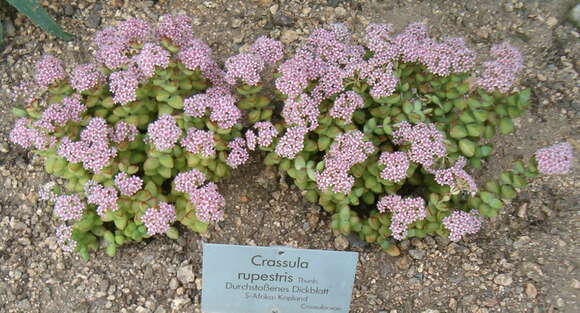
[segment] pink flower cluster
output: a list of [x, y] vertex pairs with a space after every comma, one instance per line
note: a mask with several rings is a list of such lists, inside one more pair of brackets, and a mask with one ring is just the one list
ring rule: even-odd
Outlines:
[[281, 42], [264, 36], [260, 36], [254, 43], [251, 47], [251, 52], [259, 56], [265, 62], [269, 64], [274, 64], [282, 59], [284, 46]]
[[288, 128], [286, 132], [281, 138], [276, 146], [275, 151], [276, 154], [282, 157], [290, 159], [294, 159], [299, 152], [304, 148], [304, 142], [305, 136], [308, 132], [307, 128], [300, 126], [296, 126], [294, 127]]
[[72, 121], [77, 123], [81, 121], [81, 115], [87, 110], [86, 106], [81, 103], [79, 95], [73, 95], [73, 96], [64, 98], [61, 103], [53, 103], [48, 106], [43, 113], [41, 118], [34, 123], [35, 126], [49, 132], [53, 132], [56, 128], [65, 126], [67, 122]]
[[165, 202], [160, 202], [158, 208], [148, 208], [144, 215], [140, 217], [142, 221], [147, 228], [147, 234], [151, 236], [156, 234], [160, 234], [164, 233], [168, 231], [170, 226], [176, 219], [176, 214], [174, 206]]
[[254, 129], [257, 129], [257, 144], [261, 147], [267, 147], [271, 145], [273, 141], [278, 135], [278, 131], [272, 123], [267, 121], [261, 121], [263, 122], [258, 122], [254, 124]]
[[473, 210], [470, 212], [458, 211], [454, 211], [451, 215], [444, 218], [442, 222], [445, 227], [450, 231], [449, 239], [455, 242], [461, 240], [465, 234], [474, 234], [478, 232], [481, 226], [481, 218], [477, 211]]
[[72, 220], [78, 220], [82, 218], [86, 206], [77, 195], [61, 195], [56, 198], [54, 208], [55, 212], [61, 219], [65, 221]]
[[193, 117], [200, 118], [204, 116], [209, 109], [209, 117], [212, 122], [217, 123], [218, 127], [224, 129], [229, 129], [239, 122], [242, 115], [240, 110], [236, 105], [236, 100], [228, 91], [220, 92], [216, 89], [214, 89], [210, 92], [209, 88], [205, 94], [197, 94], [184, 100], [184, 110], [185, 114]]
[[187, 172], [183, 172], [178, 174], [174, 179], [175, 189], [177, 191], [191, 194], [199, 187], [204, 183], [206, 178], [204, 174], [198, 170], [194, 169]]
[[299, 126], [304, 127], [311, 131], [318, 127], [318, 118], [320, 114], [320, 111], [318, 106], [320, 102], [306, 94], [302, 94], [296, 98], [288, 98], [285, 103], [282, 113], [282, 116], [288, 126]]
[[199, 220], [203, 222], [218, 221], [223, 219], [223, 209], [225, 206], [225, 198], [219, 193], [217, 185], [211, 182], [196, 190], [190, 194], [190, 200], [196, 209], [196, 215]]
[[215, 61], [212, 56], [211, 48], [205, 43], [197, 39], [193, 39], [187, 47], [182, 48], [177, 57], [185, 66], [188, 70], [195, 71], [200, 70], [204, 77], [212, 81], [214, 84], [219, 85], [223, 82], [223, 72]]
[[174, 181], [176, 191], [188, 193], [190, 202], [196, 207], [196, 215], [199, 220], [205, 222], [223, 220], [223, 213], [222, 209], [225, 205], [225, 200], [218, 190], [217, 185], [213, 183], [209, 183], [202, 187], [201, 186], [205, 180], [205, 175], [196, 169], [190, 171], [181, 173], [177, 175]]
[[191, 20], [188, 16], [182, 15], [173, 16], [171, 15], [165, 15], [160, 18], [157, 29], [157, 35], [162, 39], [167, 38], [174, 44], [182, 48], [186, 47], [191, 45], [192, 41], [194, 40], [192, 26], [191, 25]]
[[81, 131], [81, 140], [72, 142], [68, 137], [64, 137], [61, 141], [57, 153], [69, 162], [74, 163], [83, 162], [83, 167], [92, 171], [98, 173], [109, 164], [110, 160], [114, 158], [117, 154], [116, 148], [109, 146], [109, 137], [112, 131], [103, 118], [92, 118], [89, 122], [85, 129]]
[[135, 63], [145, 78], [150, 78], [154, 76], [156, 67], [159, 67], [164, 69], [168, 66], [170, 59], [170, 53], [159, 45], [151, 43], [145, 43], [140, 52], [134, 57]]
[[140, 190], [142, 189], [143, 184], [143, 180], [139, 177], [134, 175], [129, 177], [128, 174], [123, 172], [119, 172], [115, 177], [114, 182], [120, 191], [121, 195], [128, 196], [132, 196]]
[[72, 76], [70, 79], [71, 86], [79, 92], [82, 92], [98, 86], [104, 82], [106, 78], [104, 74], [97, 68], [95, 64], [85, 64], [81, 65], [78, 65], [74, 68]]
[[226, 70], [225, 79], [230, 85], [235, 85], [239, 82], [252, 86], [258, 85], [261, 78], [261, 73], [263, 70], [265, 65], [263, 59], [258, 55], [250, 53], [246, 53], [244, 54], [239, 54], [231, 57], [226, 60], [225, 65]]
[[388, 196], [384, 196], [377, 204], [377, 209], [382, 213], [389, 211], [392, 213], [390, 229], [394, 238], [398, 240], [403, 240], [407, 235], [408, 226], [414, 222], [426, 218], [425, 202], [421, 197], [411, 198], [403, 198], [397, 195], [390, 195]]
[[403, 180], [407, 177], [407, 171], [409, 167], [410, 163], [408, 156], [405, 152], [397, 151], [399, 152], [383, 152], [380, 156], [379, 160], [379, 164], [383, 165], [384, 167], [380, 174], [380, 177], [385, 180], [390, 181], [397, 183]]
[[45, 134], [34, 128], [30, 128], [30, 120], [26, 118], [21, 118], [16, 121], [14, 128], [10, 131], [9, 136], [10, 141], [19, 145], [25, 148], [33, 147], [40, 150], [45, 149], [51, 144], [55, 143], [56, 139]]
[[147, 134], [155, 147], [159, 151], [167, 151], [173, 148], [176, 142], [178, 141], [182, 134], [182, 130], [177, 124], [175, 119], [171, 115], [165, 114], [159, 118], [156, 122], [149, 124]]
[[565, 174], [569, 172], [572, 166], [573, 156], [573, 150], [571, 145], [566, 142], [562, 142], [549, 147], [540, 149], [535, 152], [535, 158], [538, 164], [538, 171], [543, 174], [548, 175], [554, 175]]
[[63, 64], [61, 60], [51, 55], [44, 55], [42, 59], [37, 62], [36, 67], [36, 73], [35, 78], [38, 85], [42, 88], [47, 88], [52, 85], [66, 78], [66, 73]]
[[237, 137], [228, 144], [228, 146], [231, 150], [227, 157], [226, 162], [230, 167], [235, 168], [246, 163], [249, 158], [249, 154], [246, 148], [246, 142], [242, 137]]
[[109, 77], [110, 80], [109, 85], [110, 90], [113, 94], [113, 102], [124, 105], [134, 101], [137, 99], [137, 89], [139, 85], [139, 74], [135, 68], [130, 68], [128, 69], [115, 72], [111, 73]]
[[393, 132], [393, 143], [400, 145], [410, 145], [407, 153], [410, 160], [420, 164], [427, 168], [431, 167], [436, 157], [442, 157], [446, 156], [446, 151], [443, 134], [436, 129], [434, 124], [430, 124], [420, 123], [413, 126], [409, 123], [404, 121], [399, 124], [399, 129]]
[[198, 154], [198, 153], [202, 156], [207, 158], [215, 155], [215, 148], [214, 133], [211, 131], [206, 131], [194, 128], [189, 128], [187, 131], [187, 135], [183, 138], [180, 143], [183, 148], [187, 151], [194, 154]]
[[364, 107], [364, 100], [360, 95], [353, 91], [348, 91], [341, 94], [335, 101], [333, 106], [329, 112], [329, 115], [334, 118], [341, 119], [348, 123], [351, 123], [352, 116], [355, 111]]
[[230, 85], [234, 86], [240, 83], [252, 86], [260, 84], [261, 74], [266, 64], [274, 64], [283, 57], [283, 46], [281, 42], [263, 36], [258, 38], [251, 48], [249, 53], [242, 53], [231, 57], [226, 60], [225, 65], [226, 70], [225, 75], [225, 81]]
[[337, 136], [329, 151], [326, 155], [324, 160], [325, 164], [324, 170], [316, 174], [316, 181], [318, 186], [321, 191], [326, 191], [331, 188], [333, 192], [349, 193], [354, 183], [354, 177], [348, 174], [351, 168], [356, 164], [364, 162], [369, 154], [373, 153], [375, 149], [373, 144], [364, 140], [364, 134], [358, 130], [354, 130]]
[[87, 203], [97, 205], [97, 212], [100, 216], [104, 216], [108, 211], [114, 211], [118, 210], [118, 203], [117, 205], [118, 196], [117, 191], [112, 187], [105, 187], [100, 184], [96, 182], [91, 180], [85, 184], [85, 191], [87, 198]]
[[488, 61], [484, 63], [484, 68], [483, 72], [476, 80], [477, 84], [488, 91], [492, 92], [494, 91], [507, 92], [516, 80], [518, 72], [523, 68], [523, 56], [517, 49], [505, 41], [504, 43], [491, 47], [491, 55], [497, 59], [493, 61]]
[[393, 28], [391, 24], [370, 24], [367, 28], [366, 38], [369, 49], [376, 53], [370, 63], [383, 64], [399, 59], [405, 62], [419, 62], [423, 64], [433, 73], [442, 76], [446, 76], [452, 73], [457, 73], [469, 71], [475, 66], [475, 53], [465, 45], [465, 41], [461, 38], [445, 38], [440, 42], [430, 38], [427, 32], [427, 28], [424, 24], [418, 23], [410, 23], [404, 31], [396, 35], [391, 35]]
[[477, 186], [473, 178], [463, 168], [466, 164], [466, 160], [464, 157], [460, 157], [453, 166], [447, 169], [438, 170], [432, 169], [427, 170], [435, 175], [435, 180], [438, 184], [451, 187], [451, 189], [456, 191], [465, 190], [469, 192], [474, 196], [477, 191]]
[[72, 226], [67, 226], [69, 225], [61, 224], [56, 230], [56, 232], [57, 242], [61, 249], [66, 252], [73, 252], [77, 245], [76, 241], [72, 239]]
[[136, 138], [139, 133], [138, 129], [135, 125], [129, 124], [123, 121], [117, 122], [111, 135], [111, 140], [116, 143], [120, 143], [125, 141], [130, 142], [136, 139]]

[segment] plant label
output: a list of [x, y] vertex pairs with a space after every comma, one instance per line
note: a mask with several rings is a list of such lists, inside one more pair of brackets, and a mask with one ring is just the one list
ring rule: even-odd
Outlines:
[[299, 249], [284, 247], [266, 247], [211, 244], [203, 244], [203, 266], [202, 313], [209, 313], [348, 313], [350, 304], [358, 256], [357, 252], [347, 252]]

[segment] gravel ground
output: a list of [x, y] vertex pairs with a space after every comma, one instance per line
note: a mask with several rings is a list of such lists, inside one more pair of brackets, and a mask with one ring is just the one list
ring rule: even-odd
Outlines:
[[360, 253], [351, 312], [423, 313], [448, 312], [580, 312], [579, 238], [580, 168], [577, 160], [571, 175], [538, 179], [498, 217], [488, 222], [479, 234], [459, 243], [430, 238], [401, 242], [401, 256], [391, 257], [352, 238], [336, 237], [329, 229], [329, 217], [317, 207], [303, 201], [300, 192], [280, 178], [274, 170], [264, 167], [259, 156], [220, 186], [227, 199], [227, 217], [206, 235], [186, 233], [177, 241], [161, 238], [125, 247], [112, 259], [99, 252], [87, 263], [56, 248], [55, 229], [57, 222], [46, 205], [37, 203], [37, 188], [51, 179], [43, 172], [40, 159], [8, 142], [7, 135], [15, 119], [9, 114], [11, 105], [4, 88], [31, 77], [34, 62], [45, 52], [62, 56], [69, 65], [90, 60], [89, 40], [98, 28], [134, 16], [153, 21], [165, 13], [186, 13], [194, 16], [196, 35], [211, 44], [220, 60], [242, 49], [260, 35], [268, 35], [288, 43], [288, 53], [315, 28], [328, 23], [344, 22], [359, 34], [369, 22], [391, 22], [400, 29], [409, 22], [422, 21], [428, 23], [433, 33], [466, 37], [471, 46], [483, 53], [493, 44], [508, 40], [520, 48], [526, 56], [522, 85], [533, 88], [533, 104], [530, 111], [516, 122], [520, 126], [515, 134], [498, 138], [496, 158], [487, 164], [478, 176], [483, 181], [509, 167], [512, 161], [531, 154], [539, 147], [567, 139], [580, 152], [579, 31], [568, 17], [577, 2], [573, 0], [502, 0], [429, 1], [263, 0], [231, 1], [169, 0], [147, 1], [53, 0], [43, 2], [64, 28], [76, 35], [76, 40], [66, 43], [47, 36], [21, 16], [0, 7], [0, 17], [6, 26], [7, 41], [0, 55], [0, 187], [0, 312], [52, 313], [113, 312], [198, 312], [201, 290], [201, 242], [259, 245], [286, 245], [303, 248], [352, 250]]

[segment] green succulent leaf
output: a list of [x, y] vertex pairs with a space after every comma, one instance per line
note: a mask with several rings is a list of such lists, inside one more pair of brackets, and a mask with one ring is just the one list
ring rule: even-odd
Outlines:
[[460, 125], [456, 125], [450, 129], [450, 136], [453, 138], [459, 139], [463, 138], [467, 136], [467, 131], [465, 127], [463, 125], [459, 124]]
[[466, 139], [461, 139], [459, 142], [459, 147], [461, 151], [464, 155], [468, 157], [472, 157], [475, 155], [476, 145], [473, 141]]
[[514, 131], [514, 125], [511, 118], [502, 118], [500, 121], [499, 126], [500, 132], [505, 135], [506, 134], [508, 134]]

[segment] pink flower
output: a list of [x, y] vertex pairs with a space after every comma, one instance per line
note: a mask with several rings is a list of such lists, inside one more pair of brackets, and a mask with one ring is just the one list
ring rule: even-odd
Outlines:
[[295, 127], [288, 128], [286, 132], [282, 137], [278, 143], [275, 149], [275, 153], [280, 156], [286, 158], [290, 159], [294, 159], [299, 152], [304, 148], [304, 136], [308, 133], [308, 129], [304, 127], [300, 126], [293, 126]]
[[166, 151], [172, 149], [181, 136], [182, 132], [181, 128], [177, 124], [175, 120], [171, 115], [166, 114], [161, 117], [155, 122], [149, 125], [147, 134], [158, 151]]
[[98, 70], [95, 64], [82, 64], [84, 65], [79, 65], [74, 68], [72, 76], [70, 80], [71, 86], [79, 92], [85, 91], [97, 86], [101, 85], [105, 80], [105, 75]]
[[406, 153], [401, 151], [397, 152], [383, 152], [380, 156], [379, 163], [385, 167], [381, 172], [380, 177], [385, 180], [391, 181], [396, 183], [399, 182], [407, 177], [407, 171], [409, 167], [410, 163]]
[[156, 234], [164, 233], [168, 231], [170, 226], [176, 219], [176, 214], [174, 206], [164, 202], [160, 202], [158, 208], [148, 208], [145, 214], [141, 218], [142, 221], [147, 228], [147, 233], [152, 236]]
[[126, 47], [124, 43], [118, 43], [114, 44], [106, 45], [98, 48], [95, 52], [95, 56], [97, 60], [108, 68], [114, 70], [119, 68], [127, 64], [130, 60], [126, 53]]
[[111, 136], [112, 141], [119, 143], [126, 141], [129, 142], [135, 140], [139, 132], [136, 126], [132, 124], [129, 124], [123, 121], [116, 122], [116, 124]]
[[227, 158], [226, 162], [230, 167], [235, 168], [246, 163], [249, 158], [248, 152], [246, 148], [246, 142], [242, 137], [237, 137], [228, 144], [228, 146], [231, 150]]
[[332, 192], [341, 192], [346, 194], [350, 193], [351, 188], [354, 183], [354, 178], [347, 173], [353, 166], [366, 160], [367, 156], [372, 153], [375, 149], [373, 144], [364, 140], [364, 134], [357, 130], [338, 135], [335, 139], [324, 159], [325, 167], [323, 171], [317, 174], [316, 179], [318, 187], [322, 191], [326, 191], [332, 187]]
[[251, 47], [251, 52], [255, 54], [260, 56], [266, 63], [274, 64], [283, 58], [283, 50], [284, 46], [281, 42], [264, 36], [260, 36]]
[[410, 149], [407, 153], [410, 160], [420, 164], [427, 168], [431, 167], [436, 157], [442, 157], [446, 156], [446, 149], [444, 143], [444, 135], [436, 129], [434, 124], [430, 124], [420, 123], [413, 126], [407, 122], [404, 121], [400, 123], [399, 129], [393, 132], [393, 143], [400, 145], [410, 145]]
[[173, 16], [169, 15], [165, 15], [161, 17], [157, 27], [157, 33], [159, 37], [169, 39], [174, 44], [182, 48], [190, 46], [193, 40], [193, 32], [191, 24], [191, 20], [188, 16], [182, 15]]
[[82, 218], [86, 206], [77, 195], [62, 195], [57, 197], [54, 206], [55, 212], [61, 219], [65, 221], [72, 220], [78, 220]]
[[254, 124], [254, 128], [258, 130], [257, 138], [257, 142], [260, 147], [269, 147], [272, 143], [274, 138], [278, 136], [278, 131], [272, 123], [267, 121], [259, 122]]
[[136, 176], [128, 176], [125, 172], [121, 172], [116, 175], [114, 180], [115, 184], [119, 189], [121, 194], [125, 196], [132, 196], [140, 190], [141, 190], [143, 185], [143, 181], [140, 177]]
[[142, 20], [135, 18], [130, 18], [118, 24], [118, 34], [123, 37], [124, 37], [127, 42], [134, 42], [139, 43], [144, 42], [148, 40], [151, 33], [151, 29], [148, 23]]
[[136, 92], [139, 85], [139, 78], [138, 74], [135, 69], [131, 68], [127, 70], [123, 70], [111, 73], [109, 77], [110, 81], [109, 86], [110, 90], [113, 94], [113, 102], [124, 105], [134, 101], [137, 99], [137, 94]]
[[538, 164], [538, 171], [543, 174], [548, 175], [552, 175], [565, 174], [569, 172], [572, 166], [573, 156], [573, 150], [571, 145], [566, 142], [562, 142], [549, 147], [543, 148], [535, 152], [535, 158]]
[[213, 98], [214, 103], [211, 109], [210, 120], [218, 125], [219, 128], [226, 129], [232, 128], [240, 119], [242, 114], [240, 110], [236, 105], [236, 100], [233, 96], [229, 95], [218, 97]]
[[264, 68], [264, 60], [259, 56], [255, 54], [241, 54], [233, 56], [227, 59], [225, 63], [226, 70], [225, 79], [230, 85], [235, 85], [239, 82], [249, 85], [254, 86], [259, 83], [261, 78], [260, 74]]
[[470, 212], [458, 211], [454, 211], [451, 215], [444, 218], [442, 222], [445, 227], [450, 231], [449, 239], [456, 242], [462, 239], [465, 234], [474, 234], [478, 232], [481, 226], [481, 219], [477, 211], [473, 210]]
[[282, 116], [287, 125], [292, 126], [299, 126], [307, 128], [310, 132], [318, 127], [318, 119], [320, 112], [318, 105], [320, 103], [306, 94], [302, 94], [297, 98], [291, 97], [286, 100], [284, 106], [282, 113]]
[[184, 112], [185, 114], [193, 117], [200, 118], [204, 116], [206, 112], [209, 108], [213, 107], [214, 102], [212, 97], [207, 94], [196, 94], [184, 100]]
[[205, 43], [197, 39], [192, 39], [189, 46], [182, 49], [178, 54], [178, 59], [184, 64], [186, 68], [192, 71], [199, 70], [203, 72], [209, 68], [215, 63], [212, 57], [212, 52], [210, 47]]
[[390, 195], [388, 196], [384, 196], [377, 204], [377, 208], [381, 213], [385, 213], [388, 209], [392, 214], [390, 229], [394, 238], [398, 240], [403, 240], [407, 235], [408, 226], [414, 222], [426, 218], [425, 202], [421, 197], [413, 198], [403, 198], [398, 195]]
[[473, 196], [477, 191], [477, 186], [474, 180], [463, 168], [466, 164], [466, 160], [464, 157], [460, 157], [453, 166], [447, 169], [439, 170], [428, 169], [429, 172], [433, 172], [435, 176], [435, 180], [438, 184], [442, 185], [446, 185], [451, 187], [452, 191], [457, 190], [455, 191], [464, 190], [469, 191]]
[[187, 130], [187, 134], [181, 141], [181, 146], [185, 148], [185, 150], [191, 153], [196, 154], [198, 153], [207, 158], [215, 155], [215, 148], [214, 133], [211, 131], [207, 131], [201, 130], [194, 128], [190, 128]]
[[198, 170], [194, 169], [187, 172], [183, 172], [178, 174], [174, 179], [175, 189], [177, 191], [190, 194], [196, 190], [200, 186], [203, 184], [206, 178], [204, 174]]
[[91, 180], [85, 184], [85, 192], [87, 196], [87, 201], [89, 204], [93, 204], [97, 205], [97, 212], [100, 216], [104, 216], [108, 211], [114, 211], [118, 210], [117, 199], [118, 201], [118, 195], [116, 190], [112, 187], [105, 187], [92, 180]]
[[257, 137], [253, 130], [247, 130], [245, 134], [246, 145], [248, 149], [248, 150], [253, 151], [255, 150], [257, 143]]
[[52, 85], [66, 78], [66, 73], [63, 64], [61, 60], [51, 55], [45, 55], [36, 64], [36, 73], [35, 77], [36, 81], [41, 88], [47, 88]]
[[219, 192], [216, 183], [208, 183], [207, 185], [194, 191], [190, 195], [190, 201], [195, 207], [197, 217], [201, 222], [219, 221], [223, 219], [223, 208], [225, 205], [225, 199]]
[[484, 69], [482, 74], [477, 78], [477, 84], [488, 91], [492, 92], [496, 90], [506, 93], [509, 90], [517, 78], [517, 73], [523, 68], [523, 58], [521, 54], [517, 49], [506, 42], [493, 46], [491, 50], [492, 56], [496, 57], [496, 61], [489, 61], [484, 63]]
[[159, 45], [150, 43], [146, 43], [141, 50], [138, 55], [135, 56], [134, 59], [137, 66], [145, 78], [150, 78], [154, 76], [156, 67], [157, 66], [164, 69], [168, 66], [170, 59], [170, 53]]
[[57, 242], [61, 249], [66, 252], [73, 252], [76, 247], [77, 243], [76, 241], [72, 239], [72, 226], [68, 226], [64, 224], [61, 224], [56, 230], [56, 232]]
[[364, 108], [364, 100], [360, 95], [353, 91], [348, 91], [343, 93], [335, 100], [334, 104], [329, 113], [329, 115], [335, 118], [339, 119], [343, 119], [345, 122], [350, 123], [352, 118], [353, 113], [358, 109]]
[[29, 127], [30, 120], [26, 118], [19, 118], [16, 122], [14, 127], [9, 134], [9, 138], [11, 142], [15, 143], [25, 148], [33, 146], [37, 149], [42, 150], [52, 145], [55, 139], [35, 129]]

